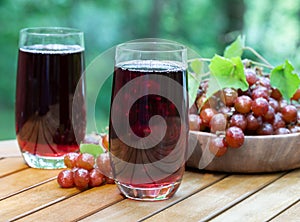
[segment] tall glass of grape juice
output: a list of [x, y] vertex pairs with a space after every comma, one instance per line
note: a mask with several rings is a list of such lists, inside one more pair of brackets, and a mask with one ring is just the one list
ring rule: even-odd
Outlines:
[[[84, 70], [84, 41], [82, 32], [71, 28], [47, 27], [43, 28], [27, 28], [20, 31], [16, 94], [16, 130], [17, 140], [25, 161], [30, 167], [37, 168], [52, 169], [65, 167], [63, 161], [64, 155], [69, 152], [75, 152], [79, 150], [79, 143], [85, 134], [86, 116], [85, 104], [84, 79], [82, 77]], [[76, 87], [80, 87], [83, 90], [76, 90], [80, 93], [75, 94]], [[72, 105], [75, 95], [77, 104]]]
[[187, 50], [185, 46], [173, 42], [163, 41], [151, 41], [147, 42], [130, 42], [116, 46], [115, 65], [113, 80], [109, 133], [110, 139], [110, 155], [112, 168], [115, 181], [122, 193], [131, 199], [151, 201], [169, 199], [177, 190], [183, 177], [188, 135], [188, 120], [187, 67]]

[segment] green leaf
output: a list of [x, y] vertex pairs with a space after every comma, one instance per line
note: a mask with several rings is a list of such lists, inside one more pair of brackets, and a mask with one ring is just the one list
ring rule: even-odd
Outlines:
[[[200, 77], [203, 71], [203, 62], [198, 59], [196, 59], [189, 63], [188, 76], [188, 85], [189, 101], [194, 101], [195, 97], [196, 98], [200, 83], [201, 79], [201, 77]], [[191, 102], [189, 103], [190, 107], [194, 104]]]
[[198, 59], [196, 59], [192, 60], [189, 64], [189, 69], [190, 71], [198, 76], [199, 75], [201, 75], [203, 67], [203, 63], [202, 61]]
[[277, 88], [281, 93], [284, 99], [288, 101], [290, 100], [300, 85], [300, 79], [297, 73], [294, 72], [294, 68], [292, 64], [287, 60], [286, 59], [285, 63], [276, 67], [271, 71], [270, 78], [270, 82], [272, 86]]
[[244, 73], [244, 67], [240, 57], [227, 58], [217, 55], [215, 55], [211, 61], [209, 68], [211, 73], [211, 77], [209, 80], [207, 92], [207, 98], [208, 98], [213, 95], [213, 94], [219, 90], [226, 88], [233, 88], [238, 89], [238, 88], [244, 91], [248, 89], [249, 86], [246, 80], [246, 77]]
[[238, 36], [236, 40], [231, 44], [225, 48], [224, 55], [225, 59], [226, 58], [241, 57], [243, 53], [243, 49], [245, 45], [245, 38], [240, 36]]
[[95, 158], [101, 154], [101, 153], [105, 153], [104, 152], [103, 148], [99, 145], [95, 144], [82, 144], [84, 143], [80, 144], [80, 152], [83, 153], [87, 153], [92, 154]]

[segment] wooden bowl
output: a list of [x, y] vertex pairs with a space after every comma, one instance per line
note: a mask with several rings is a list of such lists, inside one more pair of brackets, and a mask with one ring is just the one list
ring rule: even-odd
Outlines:
[[187, 166], [205, 170], [225, 172], [244, 173], [257, 173], [281, 171], [294, 169], [300, 167], [300, 133], [296, 133], [283, 135], [255, 136], [245, 136], [245, 140], [243, 146], [237, 149], [229, 148], [224, 156], [216, 157], [210, 152], [208, 146], [211, 139], [217, 135], [215, 135], [210, 133], [194, 131], [190, 131], [190, 141], [197, 141], [197, 143], [187, 162]]

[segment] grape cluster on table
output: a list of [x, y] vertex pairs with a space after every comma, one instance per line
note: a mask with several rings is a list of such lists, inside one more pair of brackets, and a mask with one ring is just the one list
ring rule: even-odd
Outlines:
[[242, 91], [239, 89], [225, 88], [219, 91], [209, 98], [206, 98], [206, 93], [208, 86], [208, 81], [201, 82], [198, 91], [194, 106], [190, 109], [189, 122], [190, 130], [197, 131], [202, 131], [217, 134], [216, 138], [210, 141], [209, 148], [212, 153], [218, 157], [224, 155], [228, 148], [238, 148], [242, 146], [246, 135], [271, 135], [296, 133], [300, 132], [300, 113], [299, 108], [300, 90], [299, 88], [289, 102], [284, 100], [279, 90], [271, 86], [269, 76], [262, 73], [261, 69], [257, 68], [245, 68], [246, 79], [249, 85], [248, 90]]
[[107, 151], [101, 154], [95, 158], [92, 154], [86, 153], [80, 153], [72, 152], [64, 155], [64, 163], [67, 168], [63, 170], [58, 174], [57, 179], [58, 184], [63, 188], [67, 188], [76, 187], [81, 190], [99, 186], [105, 184], [113, 184], [114, 180], [112, 179], [112, 175], [109, 156]]

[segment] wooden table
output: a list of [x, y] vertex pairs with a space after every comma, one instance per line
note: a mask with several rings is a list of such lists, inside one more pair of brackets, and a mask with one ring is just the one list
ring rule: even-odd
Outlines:
[[213, 173], [187, 170], [180, 188], [173, 198], [165, 201], [155, 202], [140, 202], [127, 199], [122, 196], [115, 185], [106, 185], [81, 192], [75, 188], [63, 189], [58, 186], [56, 179], [59, 170], [41, 170], [29, 168], [24, 163], [15, 140], [0, 142], [0, 221], [49, 221], [53, 222], [60, 221], [137, 221], [141, 220], [150, 221], [277, 221], [300, 221], [300, 170], [295, 170], [270, 174], [248, 175]]

